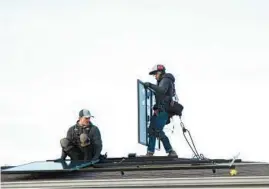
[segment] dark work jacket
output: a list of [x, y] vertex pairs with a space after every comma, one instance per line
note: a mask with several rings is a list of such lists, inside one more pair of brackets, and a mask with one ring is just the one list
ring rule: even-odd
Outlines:
[[164, 111], [169, 107], [172, 100], [172, 98], [175, 94], [175, 86], [174, 84], [175, 80], [174, 76], [170, 73], [165, 73], [167, 74], [164, 74], [160, 81], [157, 82], [157, 85], [153, 84], [152, 83], [150, 87], [155, 91], [155, 95], [156, 103], [153, 107]]
[[77, 146], [78, 148], [80, 145], [80, 134], [85, 133], [87, 134], [90, 140], [91, 145], [93, 145], [94, 151], [95, 153], [92, 159], [94, 160], [98, 159], [101, 153], [102, 149], [102, 140], [100, 131], [98, 127], [94, 125], [90, 122], [90, 125], [86, 127], [79, 126], [78, 123], [77, 123], [69, 128], [67, 132], [67, 136], [66, 138], [73, 143], [73, 145]]

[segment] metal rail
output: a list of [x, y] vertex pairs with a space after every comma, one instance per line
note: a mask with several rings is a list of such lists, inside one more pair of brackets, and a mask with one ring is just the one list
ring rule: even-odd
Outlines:
[[228, 169], [236, 167], [234, 166], [236, 165], [231, 165], [227, 163], [228, 164], [212, 164], [204, 165], [206, 164], [198, 165], [187, 165], [189, 164], [181, 165], [176, 164], [170, 165], [145, 165], [139, 166], [135, 165], [129, 166], [122, 166], [118, 165], [117, 167], [102, 167], [98, 168], [96, 167], [91, 167], [75, 170], [70, 169], [56, 170], [22, 170], [18, 171], [12, 170], [9, 171], [8, 169], [1, 172], [1, 174], [18, 174], [39, 173], [50, 173], [78, 172], [113, 172], [117, 171], [121, 172], [130, 171], [152, 171], [159, 170], [157, 171], [166, 170], [181, 170], [202, 169], [210, 169], [214, 170], [219, 169]]
[[216, 177], [194, 178], [165, 178], [143, 179], [117, 179], [95, 180], [66, 180], [44, 181], [37, 181], [15, 182], [3, 182], [1, 186], [4, 188], [31, 188], [35, 187], [42, 188], [62, 187], [67, 188], [74, 188], [85, 187], [89, 188], [93, 187], [96, 188], [100, 187], [113, 188], [121, 188], [125, 187], [136, 188], [157, 187], [158, 188], [163, 187], [161, 188], [173, 187], [178, 188], [185, 187], [183, 188], [189, 187], [196, 188], [215, 187], [213, 188], [220, 187], [230, 188], [239, 187], [265, 187], [269, 188], [269, 176], [260, 176], [256, 177], [252, 176], [253, 177]]

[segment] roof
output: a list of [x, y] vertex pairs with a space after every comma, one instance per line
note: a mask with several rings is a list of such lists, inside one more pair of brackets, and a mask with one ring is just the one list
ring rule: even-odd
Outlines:
[[[48, 187], [54, 187], [58, 185], [64, 186], [67, 184], [74, 186], [82, 185], [87, 187], [94, 186], [113, 186], [117, 187], [122, 186], [136, 186], [141, 185], [146, 186], [166, 186], [172, 184], [176, 186], [183, 185], [202, 185], [200, 184], [209, 185], [228, 185], [232, 183], [233, 185], [240, 184], [241, 187], [246, 184], [265, 185], [269, 186], [269, 164], [262, 162], [250, 162], [238, 161], [232, 165], [236, 167], [227, 167], [228, 163], [219, 163], [226, 166], [219, 169], [218, 168], [214, 174], [212, 169], [200, 169], [198, 165], [193, 164], [191, 165], [186, 163], [182, 164], [177, 161], [170, 159], [170, 164], [165, 160], [158, 160], [159, 164], [155, 162], [150, 165], [149, 161], [126, 159], [127, 164], [117, 165], [113, 166], [111, 162], [100, 164], [98, 168], [86, 168], [80, 171], [59, 173], [59, 172], [28, 174], [1, 174], [2, 186], [14, 186], [20, 184], [20, 188], [23, 185], [27, 185], [32, 187], [36, 186], [45, 185]], [[238, 174], [233, 177], [230, 176], [229, 171], [234, 168], [237, 170]], [[141, 161], [139, 167], [134, 165], [129, 165], [128, 161], [130, 164], [135, 163], [139, 164], [139, 161]], [[187, 167], [192, 167], [192, 169], [188, 169]], [[121, 170], [129, 170], [130, 171], [123, 171]]]

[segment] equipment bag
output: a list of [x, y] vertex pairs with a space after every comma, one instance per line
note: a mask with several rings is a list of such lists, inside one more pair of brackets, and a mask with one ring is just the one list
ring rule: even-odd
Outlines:
[[171, 106], [168, 106], [166, 110], [169, 115], [169, 116], [173, 117], [174, 115], [178, 115], [180, 117], [182, 116], [182, 112], [184, 108], [183, 105], [182, 105], [179, 103], [175, 101], [174, 101], [169, 105]]

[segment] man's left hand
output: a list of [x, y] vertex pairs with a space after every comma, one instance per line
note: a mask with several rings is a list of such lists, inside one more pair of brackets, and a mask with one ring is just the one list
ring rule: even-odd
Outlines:
[[150, 82], [146, 82], [145, 81], [144, 86], [147, 88], [151, 87], [151, 83]]

